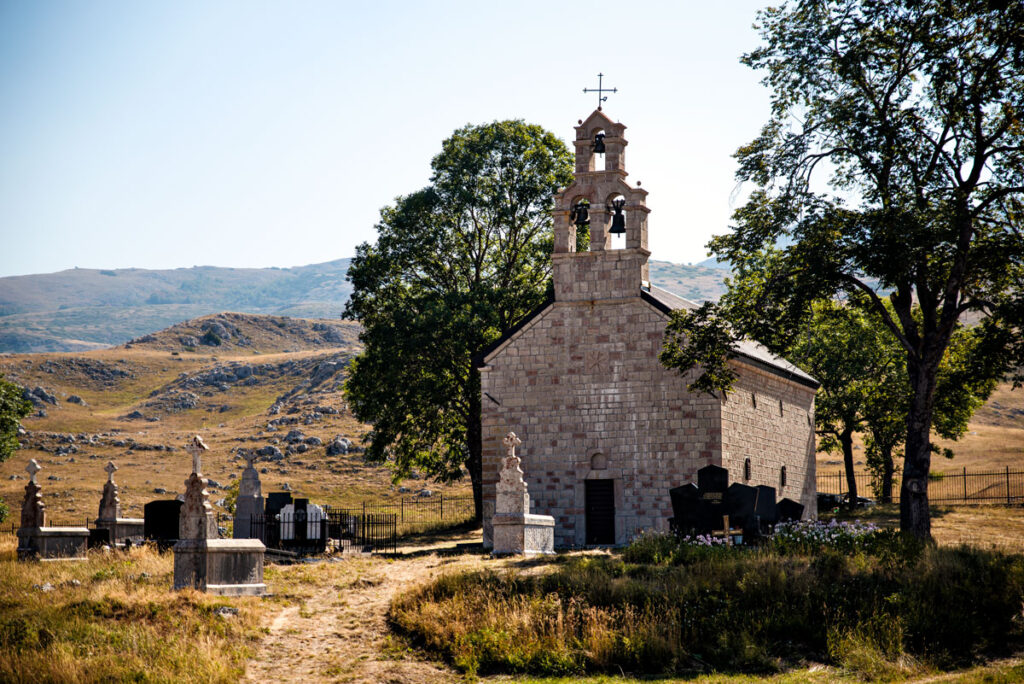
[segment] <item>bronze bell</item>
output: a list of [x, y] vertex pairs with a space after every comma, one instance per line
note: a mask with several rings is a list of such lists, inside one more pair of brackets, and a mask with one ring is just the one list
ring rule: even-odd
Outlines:
[[582, 201], [574, 205], [573, 206], [570, 213], [570, 219], [576, 226], [581, 227], [589, 225], [589, 203]]
[[605, 147], [604, 140], [606, 133], [596, 133], [593, 146], [593, 152], [602, 154], [606, 152]]
[[613, 200], [610, 210], [614, 211], [612, 219], [612, 225], [608, 233], [615, 235], [623, 234], [626, 232], [625, 223], [625, 218], [623, 212], [625, 199]]

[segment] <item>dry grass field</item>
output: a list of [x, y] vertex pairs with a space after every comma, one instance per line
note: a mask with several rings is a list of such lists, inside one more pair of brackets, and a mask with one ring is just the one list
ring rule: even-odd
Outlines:
[[[361, 452], [326, 456], [326, 444], [339, 435], [358, 445], [365, 428], [348, 413], [338, 384], [344, 376], [344, 365], [358, 350], [354, 343], [310, 349], [300, 340], [278, 336], [276, 317], [248, 316], [272, 329], [265, 342], [254, 330], [247, 330], [250, 346], [175, 348], [161, 336], [156, 342], [75, 354], [0, 355], [0, 374], [27, 387], [40, 386], [57, 397], [57, 405], [43, 404], [44, 418], [34, 414], [22, 421], [29, 434], [13, 458], [0, 464], [0, 496], [15, 506], [21, 500], [27, 461], [34, 457], [44, 468], [39, 477], [51, 521], [79, 523], [97, 514], [108, 459], [116, 463], [123, 515], [141, 518], [143, 504], [153, 499], [170, 498], [182, 490], [191, 462], [182, 448], [191, 435], [199, 433], [211, 448], [204, 460], [204, 473], [221, 486], [211, 488], [211, 499], [217, 503], [245, 465], [233, 449], [275, 446], [286, 453], [285, 435], [293, 428], [322, 441], [320, 446], [307, 446], [304, 453], [285, 454], [283, 461], [259, 461], [264, 492], [276, 491], [286, 484], [295, 495], [335, 506], [398, 497], [403, 484], [411, 497], [423, 488], [448, 496], [469, 494], [468, 480], [450, 486], [414, 479], [395, 486], [386, 467], [364, 464]], [[241, 365], [271, 368], [250, 384], [239, 382], [182, 387], [181, 375], [206, 378], [212, 370]], [[319, 363], [338, 363], [340, 370], [319, 386], [309, 389], [303, 386]], [[184, 394], [195, 395], [195, 408], [176, 409], [170, 403]], [[268, 422], [285, 418], [300, 422], [268, 429]], [[277, 399], [290, 392], [277, 414], [268, 413]], [[82, 398], [85, 406], [66, 401], [72, 394]], [[279, 347], [295, 346], [297, 351], [281, 352]], [[261, 342], [277, 351], [260, 350]], [[138, 410], [145, 418], [127, 417]], [[315, 414], [307, 425], [299, 419]]]
[[[273, 595], [262, 599], [209, 597], [191, 592], [171, 593], [171, 556], [145, 549], [94, 554], [84, 563], [25, 564], [14, 561], [14, 537], [0, 534], [0, 682], [53, 681], [450, 682], [466, 680], [447, 664], [434, 661], [390, 632], [387, 617], [393, 598], [448, 572], [489, 568], [535, 573], [551, 570], [550, 561], [494, 560], [480, 552], [478, 531], [415, 539], [393, 556], [346, 555], [314, 563], [266, 566], [266, 581]], [[387, 468], [363, 463], [361, 453], [327, 456], [324, 444], [339, 435], [357, 444], [364, 429], [348, 412], [337, 384], [357, 347], [343, 335], [333, 344], [310, 342], [312, 324], [295, 325], [294, 338], [288, 338], [289, 319], [251, 318], [236, 321], [248, 344], [182, 345], [175, 339], [204, 332], [199, 323], [146, 343], [75, 354], [0, 355], [0, 374], [29, 387], [41, 386], [59, 401], [24, 421], [26, 446], [0, 468], [0, 494], [16, 511], [22, 495], [26, 461], [34, 457], [45, 467], [39, 477], [51, 522], [80, 524], [96, 515], [108, 459], [117, 462], [123, 515], [141, 517], [143, 503], [180, 493], [191, 463], [182, 446], [199, 432], [212, 449], [204, 460], [204, 473], [220, 485], [210, 489], [216, 503], [244, 466], [234, 451], [240, 448], [286, 447], [284, 435], [296, 428], [324, 443], [276, 461], [260, 460], [264, 492], [279, 490], [286, 483], [299, 496], [334, 505], [400, 497], [399, 486], [451, 496], [468, 495], [468, 481], [445, 486], [417, 479], [393, 485]], [[953, 446], [957, 456], [948, 469], [1024, 467], [1024, 391], [1003, 386], [977, 415], [969, 434]], [[1024, 507], [980, 506], [936, 509], [932, 528], [938, 543], [1024, 553]], [[954, 674], [930, 673], [906, 681], [1024, 682], [1022, 660], [1011, 658]], [[707, 675], [688, 682], [816, 682], [855, 681], [848, 673], [810, 662], [803, 669], [771, 677]], [[263, 368], [254, 382], [209, 380], [212, 372], [245, 365]], [[881, 525], [896, 525], [899, 513], [891, 507], [877, 507], [866, 514]], [[487, 681], [566, 682], [578, 680], [496, 677]], [[833, 455], [819, 455], [819, 469], [836, 469]], [[590, 682], [635, 682], [627, 677], [597, 676]], [[185, 394], [196, 395], [191, 409], [173, 406]], [[319, 373], [328, 379], [310, 387], [309, 378]], [[299, 422], [267, 427], [283, 418]], [[85, 405], [67, 401], [76, 394]]]

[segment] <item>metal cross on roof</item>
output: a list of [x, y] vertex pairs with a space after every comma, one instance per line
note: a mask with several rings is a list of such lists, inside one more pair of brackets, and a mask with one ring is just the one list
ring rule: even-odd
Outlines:
[[108, 474], [108, 482], [113, 483], [113, 476], [115, 471], [119, 469], [117, 467], [111, 460], [107, 464], [104, 469]]
[[597, 109], [601, 112], [602, 108], [601, 103], [607, 100], [607, 96], [604, 96], [603, 93], [608, 92], [616, 93], [618, 88], [607, 89], [603, 88], [603, 73], [599, 73], [599, 87], [596, 89], [583, 88], [583, 93], [598, 92], [598, 105]]

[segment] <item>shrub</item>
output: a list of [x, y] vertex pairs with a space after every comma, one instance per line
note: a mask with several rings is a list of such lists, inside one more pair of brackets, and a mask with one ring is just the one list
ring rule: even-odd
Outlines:
[[9, 515], [9, 508], [3, 498], [0, 498], [0, 523], [6, 521]]

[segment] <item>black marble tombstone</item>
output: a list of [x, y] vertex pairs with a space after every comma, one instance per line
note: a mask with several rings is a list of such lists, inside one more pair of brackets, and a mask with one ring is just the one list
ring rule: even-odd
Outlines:
[[172, 546], [178, 539], [180, 510], [183, 505], [183, 501], [175, 500], [155, 500], [144, 504], [144, 535], [146, 539], [155, 541], [161, 549]]
[[265, 516], [269, 519], [276, 515], [287, 505], [293, 503], [292, 497], [289, 492], [269, 492], [265, 502]]
[[669, 520], [670, 527], [676, 532], [684, 534], [691, 534], [696, 530], [699, 523], [699, 514], [700, 492], [697, 486], [691, 482], [682, 486], [673, 488], [669, 490], [673, 512], [673, 518]]
[[758, 490], [754, 487], [740, 483], [734, 483], [727, 489], [726, 500], [727, 512], [730, 518], [730, 527], [743, 530], [745, 537], [756, 537], [759, 532], [758, 525], [755, 513]]
[[724, 515], [728, 514], [725, 497], [728, 487], [728, 470], [719, 466], [710, 465], [697, 470], [698, 487], [700, 491], [700, 503], [698, 509], [698, 529], [701, 533], [706, 534], [715, 529], [721, 529]]
[[802, 518], [804, 510], [804, 505], [788, 498], [784, 498], [779, 501], [777, 506], [778, 510], [778, 518], [780, 522], [800, 520]]
[[100, 548], [110, 544], [110, 530], [106, 528], [89, 528], [88, 548]]
[[760, 485], [755, 488], [758, 490], [758, 496], [755, 508], [755, 514], [760, 522], [762, 533], [768, 533], [769, 527], [777, 522], [778, 516], [776, 500], [776, 491], [774, 487], [764, 485]]

